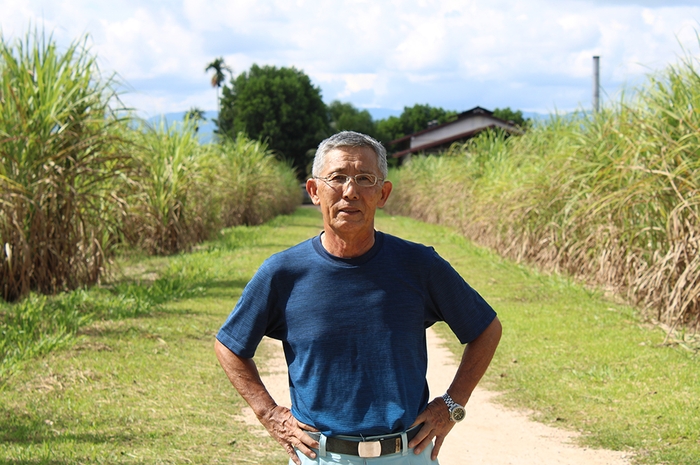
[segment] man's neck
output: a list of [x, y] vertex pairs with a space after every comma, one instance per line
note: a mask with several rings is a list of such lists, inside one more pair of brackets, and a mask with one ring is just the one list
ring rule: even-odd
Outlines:
[[360, 235], [338, 235], [334, 230], [325, 230], [321, 237], [321, 242], [325, 250], [332, 255], [341, 258], [356, 258], [366, 253], [371, 249], [375, 242], [375, 233], [373, 228], [369, 234], [363, 233]]

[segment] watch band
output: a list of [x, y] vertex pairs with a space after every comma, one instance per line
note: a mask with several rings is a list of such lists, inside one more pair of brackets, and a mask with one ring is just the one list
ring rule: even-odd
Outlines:
[[458, 422], [463, 420], [465, 416], [466, 412], [463, 406], [455, 402], [447, 392], [442, 396], [442, 397], [448, 409], [450, 416], [450, 420], [454, 422]]
[[459, 405], [451, 398], [447, 392], [442, 395], [442, 398], [445, 402], [447, 406], [450, 411], [456, 406]]

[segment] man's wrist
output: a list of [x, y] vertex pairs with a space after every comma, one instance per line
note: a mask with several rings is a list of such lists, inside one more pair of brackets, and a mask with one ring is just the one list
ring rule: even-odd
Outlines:
[[461, 421], [465, 418], [466, 414], [465, 408], [461, 405], [456, 403], [450, 396], [447, 392], [441, 397], [447, 406], [450, 420], [451, 421], [456, 423]]

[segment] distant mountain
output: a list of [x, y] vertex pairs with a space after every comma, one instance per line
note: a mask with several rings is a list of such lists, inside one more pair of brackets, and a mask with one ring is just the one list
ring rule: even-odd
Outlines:
[[[214, 136], [214, 131], [217, 127], [213, 121], [219, 113], [215, 111], [206, 111], [205, 116], [206, 120], [199, 123], [199, 129], [198, 134], [200, 143], [208, 143], [212, 141]], [[186, 112], [180, 112], [168, 113], [148, 118], [147, 121], [152, 124], [157, 124], [164, 119], [167, 125], [170, 126], [175, 123], [183, 123]]]
[[[218, 112], [214, 111], [207, 111], [205, 114], [206, 121], [200, 122], [199, 137], [201, 143], [210, 143], [214, 138], [214, 131], [217, 127], [213, 121], [218, 116]], [[164, 118], [166, 123], [170, 126], [175, 123], [181, 123], [184, 119], [185, 111], [181, 112], [175, 112], [163, 114], [148, 118], [147, 121], [152, 124], [158, 124]], [[396, 110], [385, 108], [366, 108], [374, 120], [385, 119], [391, 116], [399, 116], [403, 110]]]
[[534, 112], [524, 112], [526, 111], [522, 112], [524, 118], [528, 118], [536, 122], [541, 121], [545, 121], [549, 119], [550, 118], [550, 114], [545, 114]]
[[[381, 119], [386, 119], [391, 116], [399, 117], [403, 111], [403, 109], [397, 110], [385, 108], [366, 108], [372, 117], [374, 121]], [[533, 112], [527, 112], [523, 111], [523, 115], [525, 118], [529, 118], [535, 121], [541, 121], [549, 119], [550, 115], [548, 114]]]
[[[385, 108], [365, 108], [371, 115], [373, 120], [376, 121], [380, 119], [386, 119], [391, 116], [399, 117], [403, 111], [403, 109], [397, 110]], [[525, 112], [524, 110], [523, 115], [525, 118], [529, 118], [535, 121], [541, 121], [549, 119], [550, 115], [541, 113], [531, 112]]]
[[[216, 126], [213, 120], [218, 116], [218, 112], [214, 111], [206, 111], [205, 116], [206, 120], [201, 122], [199, 128], [198, 132], [200, 143], [208, 143], [214, 141], [214, 132]], [[158, 124], [164, 118], [166, 122], [169, 126], [176, 123], [181, 123], [184, 119], [185, 112], [178, 112], [168, 113], [148, 118], [147, 121], [152, 124]], [[396, 110], [385, 108], [366, 108], [374, 121], [387, 118], [391, 116], [400, 116], [403, 110]], [[548, 120], [551, 115], [533, 112], [523, 112], [523, 117], [531, 119], [536, 122]]]
[[360, 110], [367, 110], [371, 115], [373, 120], [376, 121], [382, 119], [386, 119], [392, 116], [399, 117], [404, 109], [398, 110], [383, 108], [366, 108], [364, 109], [360, 108]]

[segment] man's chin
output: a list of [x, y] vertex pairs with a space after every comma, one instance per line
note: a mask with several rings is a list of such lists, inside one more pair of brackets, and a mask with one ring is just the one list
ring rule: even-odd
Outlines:
[[332, 224], [333, 228], [338, 231], [348, 231], [361, 230], [368, 227], [367, 226], [366, 220], [363, 215], [338, 215], [335, 219]]

